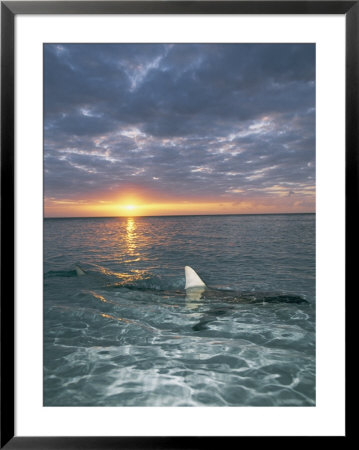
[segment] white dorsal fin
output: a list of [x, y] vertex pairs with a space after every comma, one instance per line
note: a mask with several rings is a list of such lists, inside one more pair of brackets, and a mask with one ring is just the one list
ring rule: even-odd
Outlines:
[[85, 272], [77, 265], [75, 265], [75, 268], [77, 276], [80, 276], [85, 275]]
[[188, 266], [185, 266], [185, 281], [186, 281], [185, 285], [185, 289], [200, 287], [206, 287], [206, 285], [192, 268]]

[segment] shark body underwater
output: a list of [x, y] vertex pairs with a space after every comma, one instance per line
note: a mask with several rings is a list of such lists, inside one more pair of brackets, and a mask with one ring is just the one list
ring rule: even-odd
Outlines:
[[192, 268], [188, 266], [185, 266], [185, 282], [186, 298], [193, 301], [199, 301], [214, 298], [218, 299], [219, 298], [224, 301], [232, 302], [255, 303], [308, 303], [305, 299], [299, 296], [288, 294], [281, 294], [261, 292], [243, 292], [227, 289], [209, 288]]
[[[308, 304], [309, 302], [302, 297], [297, 295], [271, 292], [244, 292], [236, 290], [216, 288], [208, 287], [195, 271], [189, 266], [185, 266], [185, 298], [189, 303], [215, 300], [219, 300], [227, 303], [275, 303]], [[88, 274], [77, 264], [75, 268], [77, 276], [81, 277]], [[152, 291], [154, 289], [144, 289], [129, 285], [125, 287], [132, 289], [136, 289]], [[177, 293], [181, 296], [183, 296], [183, 290]], [[162, 293], [167, 294], [166, 289]]]

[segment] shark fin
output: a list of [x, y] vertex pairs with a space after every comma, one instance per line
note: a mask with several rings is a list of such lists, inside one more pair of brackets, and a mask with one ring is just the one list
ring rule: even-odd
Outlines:
[[202, 287], [206, 287], [206, 285], [192, 268], [188, 266], [185, 266], [185, 289]]
[[75, 265], [75, 268], [77, 276], [80, 276], [85, 275], [85, 272], [77, 265]]

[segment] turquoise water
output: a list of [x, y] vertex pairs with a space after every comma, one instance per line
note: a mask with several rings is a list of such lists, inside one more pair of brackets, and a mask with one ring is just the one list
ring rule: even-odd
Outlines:
[[[44, 219], [44, 406], [315, 406], [315, 214], [296, 215], [200, 216], [69, 219]], [[210, 289], [195, 295], [185, 293], [184, 265], [193, 267]], [[77, 276], [76, 263], [85, 271], [85, 275]]]

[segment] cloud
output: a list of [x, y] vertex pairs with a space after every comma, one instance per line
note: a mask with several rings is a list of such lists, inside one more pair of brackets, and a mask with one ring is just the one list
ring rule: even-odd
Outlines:
[[112, 195], [131, 186], [167, 198], [216, 198], [241, 202], [259, 196], [286, 196], [299, 202], [314, 196], [315, 176], [315, 46], [310, 44], [176, 44], [46, 44], [44, 48], [44, 146], [45, 192], [46, 197], [73, 199]]

